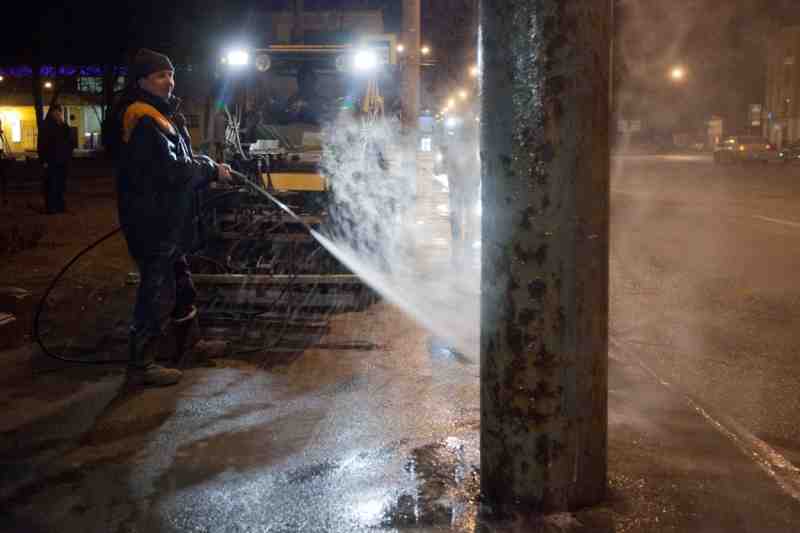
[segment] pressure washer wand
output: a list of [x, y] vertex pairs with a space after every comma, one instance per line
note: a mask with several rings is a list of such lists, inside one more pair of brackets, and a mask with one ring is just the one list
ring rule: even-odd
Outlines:
[[264, 188], [264, 187], [258, 184], [245, 174], [231, 169], [230, 174], [237, 178], [245, 185], [253, 191], [262, 196], [268, 199], [302, 225], [314, 235], [317, 233], [298, 215], [289, 207], [278, 199]]

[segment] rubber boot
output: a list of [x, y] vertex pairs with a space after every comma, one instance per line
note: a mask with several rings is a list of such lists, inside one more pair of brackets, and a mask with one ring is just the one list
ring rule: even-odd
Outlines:
[[180, 366], [183, 362], [185, 354], [196, 344], [199, 338], [199, 325], [197, 317], [197, 308], [192, 305], [188, 313], [178, 319], [172, 318], [170, 325], [171, 333], [174, 337], [175, 345], [172, 360], [173, 365]]
[[128, 384], [132, 386], [157, 387], [177, 384], [183, 374], [177, 369], [165, 368], [155, 364], [155, 350], [158, 344], [158, 336], [133, 333], [130, 339], [130, 360], [127, 372]]

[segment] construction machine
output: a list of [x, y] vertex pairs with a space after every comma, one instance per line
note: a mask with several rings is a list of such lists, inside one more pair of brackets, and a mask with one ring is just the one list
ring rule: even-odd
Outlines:
[[[220, 110], [225, 117], [224, 159], [248, 180], [248, 186], [216, 188], [203, 195], [198, 223], [198, 247], [191, 260], [207, 332], [229, 336], [231, 327], [248, 330], [248, 344], [260, 349], [286, 344], [286, 337], [295, 334], [307, 343], [309, 323], [324, 326], [333, 311], [358, 308], [374, 300], [371, 291], [314, 238], [313, 232], [328, 233], [332, 210], [331, 169], [325, 169], [323, 140], [327, 131], [343, 119], [367, 129], [386, 114], [386, 96], [379, 90], [384, 86], [394, 88], [394, 38], [382, 38], [353, 45], [274, 45], [250, 51], [231, 51], [223, 57], [223, 85], [228, 95]], [[387, 147], [366, 147], [376, 155], [377, 166], [365, 162], [365, 172], [390, 173]]]

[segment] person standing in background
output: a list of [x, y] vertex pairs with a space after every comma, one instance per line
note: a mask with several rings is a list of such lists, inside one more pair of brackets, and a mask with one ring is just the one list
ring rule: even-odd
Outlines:
[[2, 120], [0, 120], [0, 197], [3, 205], [8, 205], [7, 188], [8, 173], [6, 170], [6, 159], [10, 157], [10, 149], [7, 144], [5, 136], [3, 132], [3, 127]]
[[66, 184], [69, 168], [75, 144], [69, 126], [65, 123], [63, 107], [59, 104], [50, 106], [41, 131], [38, 138], [38, 154], [45, 171], [44, 197], [46, 214], [54, 214], [66, 212], [65, 200]]
[[481, 172], [479, 154], [479, 124], [472, 118], [472, 114], [465, 113], [461, 117], [446, 121], [444, 136], [442, 147], [443, 165], [447, 175], [449, 194], [449, 209], [452, 239], [451, 244], [451, 259], [454, 265], [461, 267], [469, 264], [471, 251], [476, 241], [480, 239], [480, 222], [477, 212], [480, 195]]

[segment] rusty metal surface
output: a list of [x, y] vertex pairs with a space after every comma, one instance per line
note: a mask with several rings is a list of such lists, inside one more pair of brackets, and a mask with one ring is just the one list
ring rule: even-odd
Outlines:
[[489, 0], [482, 2], [482, 82], [483, 238], [481, 382], [481, 454], [482, 490], [489, 503], [501, 507], [519, 504], [545, 510], [561, 510], [598, 501], [604, 494], [606, 481], [608, 266], [608, 185], [609, 181], [608, 106], [610, 3], [606, 1]]

